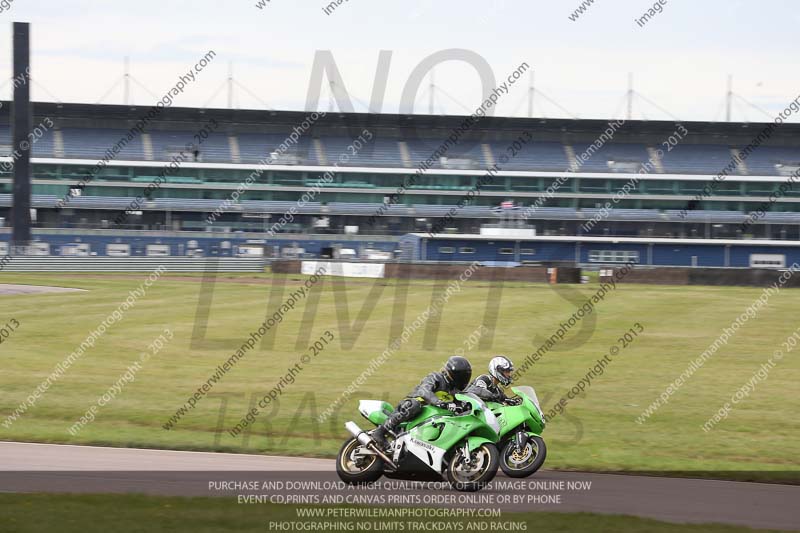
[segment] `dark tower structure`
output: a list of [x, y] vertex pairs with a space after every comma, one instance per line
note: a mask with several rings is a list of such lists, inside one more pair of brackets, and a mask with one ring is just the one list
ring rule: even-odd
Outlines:
[[13, 99], [11, 116], [12, 136], [13, 142], [12, 157], [14, 164], [13, 191], [11, 221], [13, 227], [12, 240], [12, 250], [27, 246], [31, 239], [31, 167], [30, 158], [31, 148], [29, 139], [32, 123], [32, 113], [30, 101], [30, 52], [29, 23], [13, 22]]

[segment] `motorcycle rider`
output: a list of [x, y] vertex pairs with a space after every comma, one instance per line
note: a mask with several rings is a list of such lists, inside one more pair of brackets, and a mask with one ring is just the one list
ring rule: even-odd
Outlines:
[[464, 392], [473, 394], [485, 401], [510, 404], [513, 405], [518, 404], [519, 398], [509, 398], [500, 386], [507, 386], [511, 384], [514, 369], [512, 361], [503, 355], [497, 355], [491, 359], [488, 366], [489, 374], [482, 374], [471, 383]]
[[463, 390], [469, 383], [472, 373], [471, 365], [466, 358], [458, 356], [450, 356], [440, 372], [434, 372], [426, 376], [416, 388], [400, 402], [394, 412], [372, 433], [372, 437], [380, 447], [387, 448], [386, 433], [394, 430], [400, 424], [411, 419], [420, 413], [424, 404], [428, 404], [448, 409], [455, 413], [460, 407], [455, 401], [454, 394]]

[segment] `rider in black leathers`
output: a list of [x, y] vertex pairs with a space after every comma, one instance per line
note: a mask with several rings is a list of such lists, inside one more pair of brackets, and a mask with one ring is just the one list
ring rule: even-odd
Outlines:
[[398, 425], [418, 415], [424, 404], [428, 404], [446, 408], [454, 412], [458, 410], [458, 404], [455, 403], [454, 394], [463, 390], [471, 378], [471, 366], [468, 360], [459, 356], [452, 356], [446, 362], [441, 372], [434, 372], [426, 376], [416, 388], [404, 399], [400, 402], [395, 410], [372, 434], [372, 438], [384, 449], [387, 445], [385, 437], [387, 432], [393, 432]]

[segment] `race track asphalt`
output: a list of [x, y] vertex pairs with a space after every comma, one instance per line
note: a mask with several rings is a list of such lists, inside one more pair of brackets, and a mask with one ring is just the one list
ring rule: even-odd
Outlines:
[[[236, 499], [238, 495], [259, 494], [281, 495], [294, 503], [307, 503], [314, 494], [333, 494], [338, 481], [333, 460], [295, 457], [23, 443], [0, 442], [0, 492], [136, 493], [188, 496], [222, 496]], [[678, 523], [722, 523], [785, 530], [800, 530], [800, 486], [696, 479], [543, 470], [526, 480], [523, 488], [510, 488], [509, 484], [519, 482], [498, 474], [495, 484], [507, 483], [505, 487], [491, 487], [474, 494], [474, 501], [435, 483], [404, 483], [385, 480], [385, 485], [362, 490], [363, 503], [374, 502], [382, 494], [384, 504], [407, 506], [486, 507], [500, 508], [505, 512], [538, 511], [603, 513], [631, 515]], [[267, 490], [244, 490], [233, 481], [295, 482], [295, 487], [276, 488], [276, 482]], [[509, 495], [517, 497], [517, 501], [504, 501]]]

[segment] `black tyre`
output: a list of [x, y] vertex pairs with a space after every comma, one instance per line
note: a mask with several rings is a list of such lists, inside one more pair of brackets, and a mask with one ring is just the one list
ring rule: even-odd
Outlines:
[[371, 483], [379, 479], [383, 473], [383, 462], [377, 455], [372, 455], [360, 457], [356, 457], [354, 453], [357, 449], [363, 446], [357, 439], [351, 438], [343, 444], [337, 456], [336, 467], [337, 474], [342, 481], [349, 484], [364, 484]]
[[546, 446], [544, 440], [540, 437], [531, 435], [522, 451], [517, 450], [514, 441], [512, 440], [505, 444], [501, 453], [500, 467], [507, 476], [515, 478], [523, 478], [531, 475], [540, 469], [544, 463], [546, 458]]
[[454, 489], [464, 492], [473, 492], [481, 489], [494, 478], [498, 470], [500, 462], [500, 454], [495, 446], [489, 443], [485, 443], [472, 451], [469, 464], [464, 463], [460, 447], [450, 461], [445, 472], [448, 481]]

